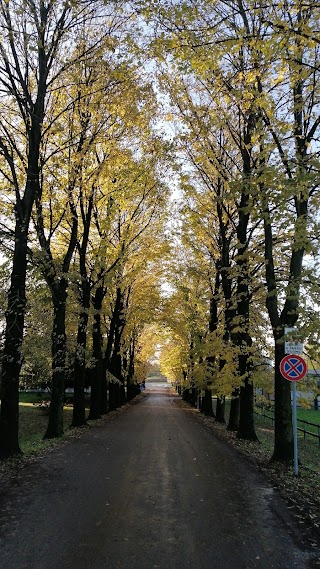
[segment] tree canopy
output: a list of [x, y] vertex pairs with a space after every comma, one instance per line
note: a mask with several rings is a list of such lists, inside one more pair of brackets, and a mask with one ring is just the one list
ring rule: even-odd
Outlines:
[[3, 258], [0, 293], [6, 308], [0, 312], [2, 349], [0, 451], [3, 458], [19, 452], [19, 384], [50, 385], [51, 399], [47, 438], [63, 434], [63, 407], [66, 382], [74, 388], [73, 426], [86, 423], [84, 388], [91, 386], [90, 420], [130, 399], [145, 376], [154, 352], [160, 350], [161, 369], [187, 398], [203, 397], [203, 412], [212, 413], [212, 394], [217, 397], [216, 419], [224, 422], [225, 397], [232, 398], [228, 426], [241, 437], [256, 440], [254, 413], [254, 389], [267, 387], [274, 394], [275, 418], [274, 460], [290, 461], [293, 455], [290, 384], [280, 375], [279, 364], [284, 354], [285, 327], [296, 327], [310, 359], [318, 362], [319, 280], [319, 42], [317, 35], [319, 4], [297, 0], [266, 3], [248, 0], [164, 1], [121, 3], [11, 0], [0, 2], [0, 86], [2, 95], [0, 107], [0, 245]]

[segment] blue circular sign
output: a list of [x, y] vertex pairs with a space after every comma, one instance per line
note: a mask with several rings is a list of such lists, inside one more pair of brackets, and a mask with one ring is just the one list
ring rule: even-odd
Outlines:
[[284, 378], [290, 381], [298, 381], [302, 379], [306, 375], [307, 371], [307, 366], [305, 360], [301, 357], [297, 355], [287, 355], [281, 360], [280, 365], [280, 372]]

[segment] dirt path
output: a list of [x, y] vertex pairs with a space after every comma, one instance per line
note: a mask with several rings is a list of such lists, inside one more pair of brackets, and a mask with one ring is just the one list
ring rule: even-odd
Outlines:
[[3, 488], [0, 497], [0, 567], [4, 569], [184, 569], [285, 569], [317, 567], [316, 552], [303, 548], [298, 539], [299, 532], [286, 507], [268, 484], [237, 453], [215, 438], [197, 418], [196, 414], [181, 407], [176, 396], [167, 389], [151, 386], [144, 400], [46, 455], [27, 467], [14, 487]]

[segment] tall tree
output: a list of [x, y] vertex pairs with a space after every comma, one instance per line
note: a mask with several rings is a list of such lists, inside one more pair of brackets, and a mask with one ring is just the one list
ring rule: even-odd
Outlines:
[[[82, 172], [82, 183], [79, 189], [79, 198], [77, 206], [80, 226], [77, 245], [77, 257], [76, 261], [80, 275], [77, 282], [79, 305], [79, 320], [75, 353], [73, 427], [85, 423], [85, 398], [84, 394], [86, 365], [87, 330], [89, 318], [91, 291], [99, 281], [102, 289], [93, 293], [92, 300], [94, 311], [101, 310], [103, 299], [107, 291], [101, 282], [117, 261], [112, 254], [110, 258], [110, 265], [104, 267], [104, 257], [108, 252], [104, 244], [110, 237], [107, 229], [111, 222], [114, 211], [113, 205], [117, 191], [116, 185], [116, 174], [121, 154], [119, 143], [124, 144], [134, 133], [138, 123], [143, 121], [137, 110], [138, 101], [142, 104], [146, 95], [145, 86], [140, 85], [135, 75], [136, 67], [126, 61], [118, 60], [110, 49], [110, 36], [104, 47], [104, 55], [99, 62], [91, 59], [80, 69], [84, 77], [78, 72], [79, 108], [83, 120], [87, 123], [91, 134], [88, 138], [89, 148], [85, 160], [85, 168]], [[98, 344], [95, 338], [96, 357], [100, 358]], [[99, 333], [100, 323], [96, 322], [95, 330]], [[102, 273], [97, 267], [101, 261]]]
[[69, 32], [85, 19], [94, 15], [97, 3], [83, 1], [78, 6], [58, 0], [51, 2], [15, 1], [2, 0], [0, 4], [1, 27], [3, 31], [0, 44], [2, 67], [0, 83], [2, 92], [2, 112], [0, 145], [2, 181], [12, 190], [15, 217], [14, 226], [14, 247], [11, 279], [6, 316], [6, 327], [2, 369], [0, 432], [0, 456], [6, 457], [20, 452], [18, 437], [18, 391], [26, 298], [25, 284], [26, 278], [28, 234], [32, 208], [36, 197], [40, 195], [41, 167], [40, 151], [46, 126], [46, 117], [51, 94], [59, 83], [59, 77], [73, 62], [67, 53], [73, 40]]
[[[314, 36], [320, 13], [319, 6], [312, 2], [302, 2], [298, 0], [284, 3], [262, 15], [270, 32], [268, 48], [273, 54], [273, 65], [274, 83], [272, 91], [267, 81], [257, 77], [260, 101], [265, 101], [273, 90], [274, 105], [261, 104], [261, 119], [277, 151], [277, 159], [272, 161], [277, 170], [270, 178], [262, 172], [260, 188], [261, 202], [261, 214], [264, 218], [266, 279], [268, 293], [266, 303], [273, 332], [275, 347], [275, 439], [273, 460], [290, 461], [293, 457], [293, 440], [291, 422], [291, 384], [281, 376], [279, 366], [284, 353], [284, 328], [295, 326], [298, 321], [301, 303], [301, 286], [303, 282], [303, 264], [305, 252], [310, 251], [312, 235], [312, 217], [318, 205], [317, 193], [319, 182], [316, 172], [319, 156], [317, 145], [320, 125], [319, 110], [319, 45]], [[260, 139], [262, 157], [269, 141], [266, 135]], [[279, 234], [288, 252], [284, 258], [278, 238]], [[279, 212], [285, 216], [285, 225], [280, 221]], [[283, 113], [284, 96], [287, 112]], [[281, 50], [279, 46], [279, 37], [281, 37]], [[266, 167], [262, 160], [261, 169]]]
[[[290, 386], [280, 375], [278, 364], [283, 354], [284, 327], [293, 325], [298, 320], [301, 279], [304, 253], [310, 247], [307, 235], [309, 206], [316, 207], [314, 197], [318, 182], [315, 176], [317, 159], [316, 142], [319, 125], [318, 98], [318, 48], [315, 31], [319, 15], [319, 6], [313, 2], [290, 1], [262, 4], [251, 1], [237, 0], [230, 2], [199, 2], [195, 11], [193, 2], [171, 6], [157, 1], [157, 16], [162, 26], [162, 38], [156, 45], [156, 53], [163, 53], [167, 47], [175, 57], [181, 73], [197, 76], [204, 90], [208, 92], [223, 112], [223, 106], [238, 119], [232, 124], [222, 112], [230, 133], [239, 149], [242, 162], [242, 193], [238, 203], [239, 224], [237, 228], [238, 240], [237, 268], [238, 290], [243, 296], [243, 301], [238, 301], [237, 310], [243, 331], [247, 328], [245, 337], [237, 331], [238, 342], [244, 347], [238, 361], [243, 373], [246, 361], [250, 366], [251, 341], [248, 332], [248, 314], [250, 291], [246, 285], [249, 252], [247, 240], [251, 233], [251, 224], [263, 218], [265, 226], [265, 259], [268, 288], [267, 305], [274, 336], [276, 361], [275, 396], [276, 418], [274, 460], [288, 460], [292, 459], [292, 444]], [[281, 216], [285, 215], [287, 227], [282, 233], [292, 253], [285, 266], [278, 270], [276, 256], [276, 235], [280, 227], [278, 213], [281, 207]], [[197, 116], [199, 121], [207, 120], [209, 107]], [[247, 385], [250, 401], [252, 397], [251, 386]], [[248, 415], [246, 411], [242, 416], [246, 423]], [[152, 18], [152, 7], [146, 14]], [[254, 187], [260, 175], [261, 184]], [[234, 114], [230, 112], [234, 108], [239, 110]], [[246, 382], [246, 372], [241, 374]], [[284, 99], [287, 103], [284, 111]]]
[[[87, 247], [94, 195], [98, 175], [101, 169], [101, 159], [95, 160], [102, 138], [108, 131], [111, 122], [107, 114], [102, 116], [103, 99], [110, 98], [113, 91], [121, 80], [110, 72], [108, 79], [102, 75], [106, 67], [106, 60], [100, 69], [95, 62], [98, 55], [107, 59], [109, 51], [109, 42], [100, 42], [93, 50], [92, 41], [82, 39], [80, 34], [80, 46], [74, 53], [75, 64], [68, 74], [69, 86], [68, 93], [58, 92], [51, 97], [55, 100], [53, 121], [57, 132], [55, 142], [47, 141], [46, 148], [50, 153], [44, 164], [40, 195], [36, 197], [36, 213], [34, 222], [42, 252], [40, 261], [42, 270], [51, 292], [54, 312], [52, 340], [52, 384], [49, 422], [45, 437], [49, 438], [61, 436], [63, 432], [63, 414], [66, 349], [66, 306], [70, 265], [75, 251], [78, 239], [79, 209], [84, 227], [82, 246], [82, 262]], [[80, 268], [84, 279], [82, 283], [84, 291], [83, 300], [87, 301], [87, 282], [83, 262]], [[84, 212], [84, 193], [89, 193], [87, 216]], [[86, 56], [78, 57], [79, 50], [86, 52]], [[88, 21], [86, 28], [87, 35], [91, 31]], [[57, 161], [63, 161], [65, 168], [61, 165], [57, 166]], [[113, 125], [116, 119], [113, 115], [112, 121]], [[76, 397], [80, 393], [76, 389]]]

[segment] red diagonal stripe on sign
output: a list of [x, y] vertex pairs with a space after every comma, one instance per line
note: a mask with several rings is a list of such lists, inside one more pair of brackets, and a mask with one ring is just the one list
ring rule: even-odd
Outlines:
[[293, 373], [299, 376], [302, 371], [302, 369], [299, 371], [297, 368], [303, 364], [299, 361], [296, 361], [298, 362], [294, 364], [292, 361], [288, 362], [289, 361], [285, 362], [286, 372], [290, 375]]

